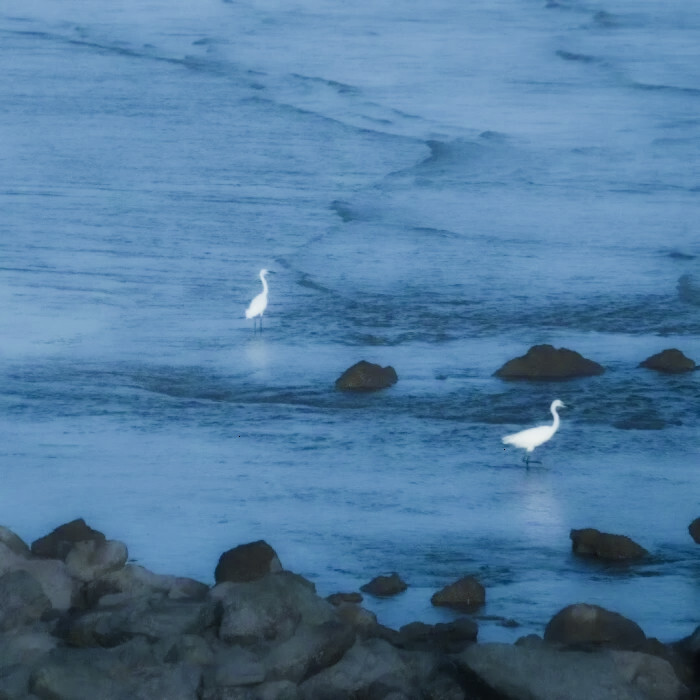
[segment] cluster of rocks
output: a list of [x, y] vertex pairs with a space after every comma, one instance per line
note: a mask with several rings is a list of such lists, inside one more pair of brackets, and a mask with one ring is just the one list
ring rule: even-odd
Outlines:
[[[369, 700], [552, 699], [627, 699], [671, 700], [690, 697], [700, 662], [700, 630], [673, 646], [648, 638], [634, 622], [597, 606], [580, 603], [563, 609], [548, 622], [543, 637], [530, 635], [513, 644], [477, 644], [478, 624], [468, 616], [434, 626], [415, 622], [394, 631], [379, 624], [373, 614], [361, 606], [358, 592], [320, 598], [311, 582], [283, 568], [274, 550], [262, 541], [236, 547], [220, 556], [213, 587], [191, 579], [157, 574], [128, 561], [127, 548], [76, 519], [28, 546], [9, 529], [0, 528], [0, 700], [95, 700], [160, 699], [181, 700], [328, 700], [365, 698]], [[467, 610], [484, 603], [483, 587], [468, 576], [435, 595], [433, 602]], [[395, 576], [378, 578], [364, 590], [380, 596], [406, 586]]]
[[[580, 353], [564, 348], [557, 349], [547, 344], [532, 346], [525, 355], [510, 360], [493, 374], [503, 379], [560, 380], [604, 374], [605, 368], [597, 362], [583, 357]], [[362, 360], [346, 370], [335, 382], [336, 389], [347, 391], [372, 391], [389, 387], [398, 381], [395, 369], [390, 366], [385, 367]], [[678, 349], [672, 348], [653, 355], [641, 362], [639, 366], [670, 374], [675, 374], [697, 370], [698, 366]]]

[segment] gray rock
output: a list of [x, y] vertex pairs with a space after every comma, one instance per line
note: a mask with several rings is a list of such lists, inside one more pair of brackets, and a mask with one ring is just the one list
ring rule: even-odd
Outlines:
[[645, 643], [646, 637], [641, 628], [634, 622], [617, 613], [605, 609], [599, 606], [580, 603], [565, 607], [552, 617], [545, 629], [544, 638], [547, 642], [568, 645], [604, 645], [627, 649], [638, 649]]
[[435, 606], [445, 606], [466, 611], [473, 611], [485, 604], [485, 590], [482, 584], [472, 576], [467, 576], [460, 579], [437, 592], [431, 598], [431, 603]]
[[126, 563], [128, 556], [128, 551], [126, 545], [116, 540], [107, 540], [103, 541], [93, 539], [75, 543], [66, 556], [65, 560], [68, 573], [83, 582], [91, 581], [105, 574], [121, 569]]
[[221, 555], [215, 571], [215, 580], [217, 584], [225, 581], [238, 582], [247, 582], [257, 580], [271, 573], [282, 571], [280, 560], [272, 547], [264, 541], [258, 541], [238, 546], [225, 552]]
[[489, 643], [472, 645], [455, 658], [466, 674], [475, 676], [493, 691], [510, 698], [526, 698], [530, 700], [672, 700], [683, 698], [687, 690], [678, 680], [669, 663], [656, 657], [636, 652], [607, 650], [595, 653], [564, 651], [542, 648], [536, 649], [504, 644]]
[[415, 677], [413, 671], [405, 662], [398, 651], [386, 641], [378, 639], [370, 639], [363, 641], [358, 641], [344, 656], [338, 663], [309, 678], [299, 686], [303, 697], [308, 700], [357, 697], [368, 697], [371, 686], [384, 681], [387, 688], [396, 687], [398, 678], [410, 686], [415, 684]]
[[0, 699], [14, 700], [29, 697], [28, 692], [29, 678], [34, 668], [57, 644], [57, 640], [46, 631], [33, 631], [5, 633], [0, 635]]
[[626, 536], [605, 533], [593, 528], [585, 528], [583, 529], [572, 529], [569, 536], [572, 541], [572, 551], [578, 555], [593, 556], [606, 560], [616, 561], [640, 559], [647, 555], [648, 551]]
[[344, 603], [352, 603], [357, 604], [362, 602], [363, 598], [361, 594], [356, 592], [344, 593], [341, 592], [333, 594], [326, 597], [326, 600], [336, 607]]
[[314, 626], [336, 619], [333, 605], [316, 595], [314, 584], [293, 573], [284, 571], [276, 574], [270, 574], [257, 582], [243, 583], [225, 582], [214, 587], [209, 594], [210, 599], [220, 604], [223, 612], [218, 636], [226, 642], [246, 644], [258, 640], [274, 640], [281, 641], [292, 636], [301, 621]]
[[364, 636], [372, 636], [374, 631], [379, 627], [375, 614], [367, 609], [352, 603], [342, 603], [336, 607], [336, 612], [338, 619], [354, 628], [359, 635]]
[[478, 624], [470, 618], [461, 617], [451, 622], [431, 625], [420, 622], [409, 623], [400, 628], [398, 637], [393, 641], [394, 645], [407, 649], [439, 650], [445, 653], [456, 653], [460, 651], [467, 645], [476, 641], [478, 633]]
[[82, 518], [80, 518], [60, 526], [47, 535], [34, 541], [31, 546], [31, 552], [34, 556], [46, 558], [59, 559], [63, 560], [76, 542], [92, 540], [105, 542], [104, 534], [89, 527]]
[[386, 388], [394, 384], [398, 381], [398, 377], [393, 367], [389, 366], [385, 367], [362, 360], [357, 363], [348, 369], [336, 380], [335, 385], [336, 389], [348, 391], [373, 391]]
[[4, 544], [7, 548], [16, 554], [25, 557], [29, 557], [31, 554], [29, 547], [21, 538], [8, 528], [0, 525], [0, 543]]
[[15, 570], [0, 576], [0, 631], [9, 631], [40, 619], [42, 615], [51, 609], [51, 602], [44, 593], [42, 586], [37, 580], [24, 570]]
[[112, 608], [103, 608], [82, 613], [65, 621], [62, 630], [63, 637], [73, 646], [84, 647], [94, 646], [111, 647], [119, 645], [137, 636], [141, 636], [151, 641], [168, 640], [188, 634], [198, 634], [215, 625], [216, 619], [216, 608], [208, 601], [173, 601], [161, 598], [142, 598], [126, 601], [123, 605]]
[[289, 680], [297, 683], [338, 662], [355, 641], [355, 631], [351, 626], [337, 622], [328, 622], [320, 625], [311, 625], [301, 624], [292, 637], [274, 646], [266, 656], [264, 662], [267, 669], [266, 679], [271, 680]]
[[381, 575], [374, 578], [368, 583], [361, 586], [360, 590], [375, 596], [382, 597], [392, 596], [404, 591], [407, 589], [407, 584], [402, 580], [398, 574], [394, 572], [388, 576]]
[[679, 349], [671, 348], [651, 356], [639, 364], [639, 366], [665, 373], [670, 373], [674, 374], [692, 371], [697, 369], [696, 363], [691, 359], [687, 357]]
[[205, 584], [191, 579], [167, 575], [156, 574], [139, 565], [129, 563], [116, 571], [105, 574], [85, 585], [85, 597], [88, 605], [92, 606], [99, 603], [104, 596], [118, 594], [124, 594], [125, 598], [130, 598], [142, 596], [151, 597], [155, 594], [160, 594], [176, 600], [188, 598], [202, 600], [207, 594], [210, 588]]
[[214, 665], [204, 673], [205, 687], [231, 687], [255, 685], [262, 683], [265, 679], [265, 666], [259, 655], [240, 646], [234, 645], [217, 651]]
[[172, 643], [169, 648], [164, 657], [165, 663], [183, 663], [194, 666], [203, 666], [215, 664], [215, 654], [211, 646], [206, 639], [200, 636], [191, 634], [185, 634]]
[[289, 681], [271, 681], [252, 687], [215, 687], [201, 689], [201, 700], [302, 700], [300, 692], [295, 684]]
[[564, 348], [556, 349], [552, 346], [544, 344], [531, 347], [525, 355], [506, 362], [500, 369], [495, 372], [495, 376], [507, 379], [558, 380], [576, 377], [600, 375], [604, 372], [604, 368], [599, 364], [582, 356], [577, 352]]
[[25, 571], [40, 583], [45, 595], [50, 599], [52, 608], [59, 610], [68, 610], [79, 597], [79, 583], [73, 580], [67, 572], [65, 565], [62, 561], [28, 558], [11, 550], [7, 545], [0, 543], [0, 575], [13, 571]]
[[700, 544], [700, 517], [692, 521], [688, 528], [689, 533], [693, 539], [697, 544]]

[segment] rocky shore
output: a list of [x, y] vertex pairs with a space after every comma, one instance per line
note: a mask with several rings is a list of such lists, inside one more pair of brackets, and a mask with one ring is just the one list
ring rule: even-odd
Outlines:
[[[398, 700], [522, 699], [535, 700], [671, 700], [697, 697], [700, 666], [700, 627], [687, 638], [669, 646], [647, 636], [635, 622], [597, 606], [577, 602], [558, 612], [543, 628], [543, 636], [529, 635], [513, 644], [478, 643], [478, 624], [466, 615], [446, 624], [411, 623], [396, 631], [380, 625], [373, 614], [361, 606], [361, 595], [356, 592], [319, 597], [312, 582], [284, 569], [272, 547], [261, 541], [235, 547], [222, 555], [216, 567], [214, 587], [191, 579], [157, 574], [128, 561], [127, 547], [76, 519], [28, 546], [11, 530], [0, 527], [0, 700], [39, 698], [50, 700], [333, 700], [337, 699]], [[462, 579], [442, 592], [441, 605], [466, 600], [465, 611], [483, 594], [477, 581]]]

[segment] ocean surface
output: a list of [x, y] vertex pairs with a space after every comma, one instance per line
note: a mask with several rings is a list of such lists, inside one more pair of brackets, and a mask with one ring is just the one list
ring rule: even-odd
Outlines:
[[[629, 616], [664, 642], [686, 636], [700, 621], [700, 552], [686, 528], [700, 513], [700, 372], [668, 377], [637, 367], [648, 355], [675, 346], [700, 363], [700, 5], [682, 0], [470, 0], [332, 2], [328, 0], [125, 0], [121, 2], [3, 0], [0, 17], [0, 521], [29, 542], [76, 516], [128, 546], [132, 559], [158, 572], [191, 576], [210, 583], [220, 552], [241, 543], [265, 538], [286, 567], [312, 579], [320, 594], [354, 590], [378, 574], [397, 571], [410, 587], [396, 599], [364, 601], [385, 625], [451, 620], [453, 613], [430, 606], [432, 592], [469, 573], [487, 588], [487, 604], [477, 615], [482, 640], [509, 640], [536, 632], [565, 604], [592, 602]], [[607, 367], [603, 376], [557, 383], [505, 382], [493, 372], [537, 342], [574, 349]], [[572, 557], [568, 531], [583, 526], [630, 536], [652, 553], [634, 567], [604, 565]], [[520, 451], [502, 446], [502, 435], [550, 420], [549, 405], [555, 397], [565, 401], [560, 432], [534, 454], [542, 461], [525, 470]], [[360, 359], [395, 367], [400, 381], [384, 392], [348, 396], [333, 389], [336, 377]], [[274, 270], [262, 334], [243, 317], [263, 267]]]

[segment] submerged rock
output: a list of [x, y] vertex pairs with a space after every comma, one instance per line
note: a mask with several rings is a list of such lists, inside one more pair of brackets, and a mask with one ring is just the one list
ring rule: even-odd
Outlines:
[[407, 584], [400, 578], [398, 574], [394, 572], [388, 576], [381, 575], [374, 578], [368, 583], [361, 586], [360, 590], [375, 596], [383, 597], [392, 596], [404, 591], [407, 589]]
[[680, 373], [692, 371], [697, 368], [696, 363], [691, 359], [687, 357], [679, 349], [671, 348], [651, 356], [639, 364], [639, 366], [665, 373]]
[[339, 592], [338, 593], [332, 594], [326, 597], [327, 601], [336, 606], [338, 606], [344, 603], [350, 603], [357, 604], [362, 602], [363, 598], [361, 594], [356, 592], [347, 593]]
[[485, 588], [477, 579], [472, 576], [468, 576], [460, 579], [437, 592], [431, 598], [431, 603], [435, 606], [445, 606], [467, 611], [474, 611], [485, 603]]
[[224, 581], [241, 582], [246, 582], [260, 579], [268, 574], [282, 571], [282, 566], [276, 553], [272, 547], [263, 540], [238, 546], [223, 553], [220, 558], [215, 571], [215, 580], [217, 584]]
[[594, 645], [636, 650], [644, 645], [646, 637], [639, 625], [619, 614], [596, 605], [580, 603], [567, 606], [554, 615], [545, 628], [544, 638], [546, 642], [568, 645]]
[[572, 541], [572, 551], [580, 555], [593, 556], [607, 560], [620, 561], [644, 558], [649, 552], [626, 536], [604, 533], [594, 528], [585, 528], [583, 529], [572, 529], [569, 536]]
[[544, 344], [531, 347], [525, 355], [508, 361], [498, 370], [494, 374], [499, 377], [506, 379], [561, 380], [577, 377], [600, 375], [605, 371], [600, 364], [585, 358], [577, 352], [565, 348], [555, 349], [552, 345]]
[[697, 544], [700, 544], [700, 517], [692, 521], [688, 528], [689, 533], [693, 539]]
[[348, 369], [336, 380], [335, 385], [336, 389], [342, 390], [361, 391], [372, 391], [386, 388], [396, 383], [398, 379], [396, 372], [393, 367], [389, 366], [385, 367], [362, 360]]

